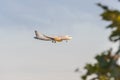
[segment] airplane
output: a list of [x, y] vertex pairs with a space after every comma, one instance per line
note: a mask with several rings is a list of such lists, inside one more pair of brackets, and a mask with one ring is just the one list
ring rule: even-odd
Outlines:
[[48, 41], [52, 41], [52, 43], [61, 42], [64, 40], [66, 40], [66, 43], [67, 41], [72, 39], [72, 37], [67, 35], [63, 36], [48, 36], [41, 33], [37, 33], [39, 32], [36, 30], [35, 31], [35, 37], [33, 38], [40, 40]]

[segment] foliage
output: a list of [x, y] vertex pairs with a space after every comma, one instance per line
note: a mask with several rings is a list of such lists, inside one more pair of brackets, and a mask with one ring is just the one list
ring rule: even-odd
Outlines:
[[[94, 74], [98, 76], [96, 77], [94, 77], [90, 80], [97, 80], [95, 79], [100, 80], [120, 80], [120, 65], [117, 64], [117, 62], [120, 56], [119, 57], [120, 49], [120, 45], [119, 43], [118, 51], [117, 51], [114, 53], [113, 54], [111, 49], [107, 51], [105, 51], [96, 56], [95, 58], [97, 62], [94, 64], [86, 64], [86, 66], [84, 68], [87, 70], [86, 75], [85, 73], [82, 77], [83, 80], [87, 80], [88, 77]], [[105, 28], [108, 28], [112, 30], [110, 36], [109, 35], [109, 40], [112, 42], [120, 42], [120, 11], [116, 10], [109, 9], [108, 7], [99, 3], [97, 5], [103, 9], [104, 11], [101, 15], [101, 16], [103, 20], [111, 22], [110, 25], [109, 25]]]
[[92, 76], [90, 75], [95, 74], [97, 75], [97, 77], [93, 77], [92, 80], [98, 79], [99, 80], [109, 80], [113, 78], [116, 80], [119, 80], [120, 78], [120, 66], [116, 63], [119, 57], [118, 55], [112, 55], [112, 51], [111, 50], [107, 50], [109, 51], [106, 51], [102, 53], [101, 54], [96, 56], [95, 58], [97, 61], [98, 62], [92, 65], [93, 64], [86, 64], [85, 68], [87, 71], [85, 75], [83, 76], [82, 77], [83, 80], [86, 80], [88, 76]]
[[102, 20], [111, 21], [111, 24], [106, 27], [112, 29], [112, 32], [109, 38], [111, 41], [115, 42], [119, 40], [120, 40], [120, 11], [116, 10], [112, 10], [108, 8], [108, 7], [103, 5], [99, 3], [98, 6], [99, 6], [104, 9], [104, 11], [101, 15], [101, 17], [104, 19]]

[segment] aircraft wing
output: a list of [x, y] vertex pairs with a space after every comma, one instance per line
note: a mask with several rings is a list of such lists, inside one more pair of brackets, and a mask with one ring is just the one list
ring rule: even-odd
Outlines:
[[50, 38], [48, 39], [54, 40], [54, 37], [47, 36], [43, 34], [43, 36], [46, 38]]

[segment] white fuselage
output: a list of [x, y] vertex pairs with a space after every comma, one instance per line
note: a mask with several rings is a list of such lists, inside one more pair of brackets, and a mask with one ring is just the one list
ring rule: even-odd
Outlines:
[[48, 41], [51, 41], [55, 43], [56, 42], [60, 42], [64, 40], [66, 40], [66, 41], [71, 39], [73, 38], [67, 35], [63, 36], [55, 36], [53, 37], [47, 36], [43, 34], [41, 34], [36, 31], [35, 30], [35, 35], [37, 36], [33, 37], [36, 39]]

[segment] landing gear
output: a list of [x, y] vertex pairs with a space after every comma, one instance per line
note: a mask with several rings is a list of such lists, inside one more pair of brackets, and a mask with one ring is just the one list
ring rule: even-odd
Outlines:
[[56, 43], [56, 41], [52, 40], [52, 43]]

